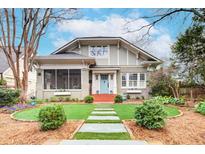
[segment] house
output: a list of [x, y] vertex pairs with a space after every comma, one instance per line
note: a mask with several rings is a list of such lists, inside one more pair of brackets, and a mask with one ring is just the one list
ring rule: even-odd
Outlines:
[[61, 47], [54, 52], [47, 56], [38, 56], [34, 59], [38, 65], [37, 74], [37, 97], [42, 98], [49, 98], [53, 96], [70, 96], [73, 98], [83, 99], [86, 95], [93, 95], [106, 94], [106, 98], [109, 95], [123, 94], [127, 95], [129, 94], [131, 98], [142, 97], [149, 97], [149, 89], [147, 85], [147, 81], [149, 77], [149, 73], [148, 68], [150, 65], [163, 63], [162, 61], [154, 56], [134, 45], [121, 37], [82, 37], [75, 39]]
[[[13, 73], [8, 63], [5, 53], [0, 49], [0, 79], [2, 79], [6, 81], [6, 86], [10, 88], [14, 88], [15, 86], [15, 82], [14, 78]], [[28, 93], [27, 91], [28, 96], [35, 96], [36, 92], [36, 72], [34, 68], [32, 71], [29, 71], [28, 78]], [[23, 51], [20, 55], [19, 66], [20, 64], [20, 72], [24, 71], [23, 70], [23, 55], [24, 57]], [[14, 53], [12, 56], [12, 57], [15, 63], [16, 60], [16, 57]], [[22, 73], [21, 74], [22, 76]]]

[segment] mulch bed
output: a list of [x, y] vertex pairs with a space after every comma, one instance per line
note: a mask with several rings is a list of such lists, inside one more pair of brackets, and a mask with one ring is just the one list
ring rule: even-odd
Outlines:
[[182, 116], [175, 118], [168, 119], [165, 128], [157, 130], [149, 130], [145, 128], [135, 125], [137, 124], [133, 121], [125, 121], [124, 123], [131, 131], [135, 139], [140, 140], [145, 140], [151, 143], [158, 143], [175, 145], [176, 144], [192, 144], [196, 145], [201, 144], [205, 144], [205, 116], [198, 114], [200, 113], [195, 113], [194, 111], [189, 108], [185, 107], [180, 107], [179, 109], [184, 113]]
[[46, 142], [48, 140], [55, 140], [70, 139], [75, 130], [84, 122], [82, 121], [68, 121], [60, 128], [56, 130], [52, 131], [40, 131], [39, 124], [40, 123], [34, 122], [26, 122], [16, 121], [10, 118], [10, 114], [6, 114], [2, 113], [0, 115], [0, 144], [6, 145], [9, 144], [42, 144]]

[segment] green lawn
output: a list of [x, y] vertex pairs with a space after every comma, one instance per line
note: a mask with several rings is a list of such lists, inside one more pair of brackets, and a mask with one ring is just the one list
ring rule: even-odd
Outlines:
[[[135, 104], [114, 104], [114, 108], [121, 120], [128, 119], [134, 119], [134, 115], [135, 109], [137, 105]], [[168, 117], [172, 117], [177, 115], [180, 114], [179, 110], [175, 107], [164, 106], [165, 110], [167, 113]]]
[[122, 133], [95, 133], [83, 132], [79, 132], [75, 135], [74, 139], [83, 140], [91, 139], [92, 140], [130, 140], [130, 135], [127, 133], [126, 132]]
[[[67, 119], [70, 120], [84, 119], [86, 120], [87, 118], [94, 109], [96, 105], [93, 104], [65, 104], [67, 105], [63, 105], [66, 115]], [[118, 104], [110, 105], [109, 103], [109, 107], [113, 106], [114, 108], [121, 120], [128, 119], [134, 119], [134, 115], [136, 104]], [[15, 118], [20, 119], [29, 120], [33, 120], [37, 121], [38, 119], [38, 114], [41, 107], [37, 108], [35, 108], [22, 111], [18, 112], [14, 115]], [[165, 109], [168, 115], [168, 117], [171, 117], [179, 114], [180, 113], [176, 107], [171, 107], [165, 106]], [[108, 107], [108, 105], [97, 105], [99, 107]], [[87, 122], [91, 122], [93, 121], [89, 121]]]
[[[94, 110], [95, 105], [91, 104], [67, 104], [69, 105], [65, 104], [67, 105], [63, 105], [66, 115], [67, 119], [74, 119], [72, 120], [79, 119], [87, 119], [88, 115], [89, 117], [90, 112]], [[33, 120], [37, 121], [38, 119], [38, 114], [40, 110], [42, 107], [38, 108], [35, 108], [22, 111], [18, 112], [14, 115], [16, 117], [14, 118], [28, 120]]]

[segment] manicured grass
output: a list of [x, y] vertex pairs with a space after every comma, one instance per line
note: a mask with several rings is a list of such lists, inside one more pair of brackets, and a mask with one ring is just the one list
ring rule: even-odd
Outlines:
[[[96, 105], [90, 104], [64, 104], [63, 107], [66, 114], [67, 119], [73, 120], [82, 119], [87, 119], [87, 118], [93, 110], [95, 106]], [[33, 120], [37, 121], [38, 119], [38, 114], [40, 110], [43, 107], [38, 107], [40, 108], [35, 108], [22, 111], [18, 112], [14, 115], [15, 118], [20, 119], [29, 120]]]
[[180, 113], [179, 111], [176, 107], [164, 106], [166, 113], [167, 111], [168, 118], [171, 117], [181, 114]]
[[[134, 119], [135, 107], [136, 109], [137, 104], [114, 104], [114, 108], [121, 120], [128, 119]], [[179, 110], [176, 107], [164, 106], [165, 110], [167, 113], [168, 117], [172, 117], [180, 114]]]
[[121, 120], [86, 120], [86, 123], [121, 123]]
[[85, 140], [87, 139], [96, 140], [130, 140], [130, 135], [127, 133], [97, 133], [83, 132], [79, 132], [75, 135], [74, 139], [82, 140], [86, 139]]

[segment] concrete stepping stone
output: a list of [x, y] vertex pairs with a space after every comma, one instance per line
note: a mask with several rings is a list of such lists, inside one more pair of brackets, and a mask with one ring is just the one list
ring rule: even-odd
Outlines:
[[119, 120], [121, 119], [117, 116], [89, 116], [87, 120]]
[[91, 114], [101, 115], [105, 115], [108, 114], [106, 115], [114, 114], [118, 114], [114, 111], [95, 111], [91, 112]]
[[135, 141], [131, 140], [63, 140], [59, 143], [62, 145], [144, 145], [149, 144], [145, 141], [141, 140], [133, 140]]
[[115, 109], [111, 108], [95, 108], [94, 111], [113, 111]]
[[123, 124], [119, 123], [120, 124], [91, 124], [85, 123], [80, 129], [78, 132], [86, 132], [101, 133], [116, 133], [123, 132], [127, 132], [127, 131]]

